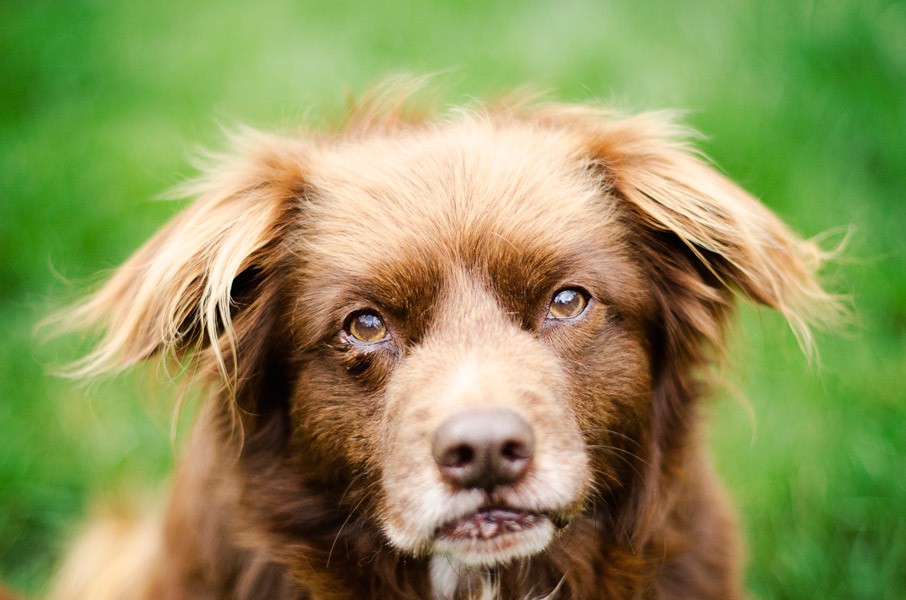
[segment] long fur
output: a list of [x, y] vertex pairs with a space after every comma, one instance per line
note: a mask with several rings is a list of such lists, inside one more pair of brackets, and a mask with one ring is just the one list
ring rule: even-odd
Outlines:
[[[661, 112], [629, 117], [595, 107], [513, 102], [454, 111], [441, 117], [407, 112], [405, 98], [379, 95], [357, 106], [339, 131], [280, 137], [245, 130], [232, 137], [233, 154], [212, 157], [204, 175], [183, 191], [195, 201], [134, 254], [99, 291], [61, 318], [68, 329], [104, 331], [95, 349], [71, 369], [76, 377], [115, 372], [156, 357], [190, 363], [209, 394], [187, 447], [164, 518], [127, 526], [108, 521], [91, 530], [65, 567], [53, 598], [142, 598], [271, 598], [329, 600], [372, 598], [742, 598], [735, 522], [699, 445], [697, 409], [706, 365], [723, 353], [723, 333], [736, 295], [782, 312], [806, 348], [811, 347], [809, 325], [833, 316], [839, 304], [815, 279], [825, 254], [813, 243], [798, 238], [764, 206], [708, 165], [687, 142], [692, 133]], [[424, 442], [444, 416], [492, 400], [522, 413], [545, 443], [527, 480], [490, 500], [453, 493], [440, 484]], [[432, 552], [431, 532], [443, 522], [491, 501], [551, 508], [562, 531], [534, 555], [474, 568]], [[392, 325], [392, 344], [366, 352], [341, 342], [345, 315], [377, 306]], [[538, 325], [537, 310], [563, 284], [584, 285], [592, 298], [587, 317], [573, 325]]]

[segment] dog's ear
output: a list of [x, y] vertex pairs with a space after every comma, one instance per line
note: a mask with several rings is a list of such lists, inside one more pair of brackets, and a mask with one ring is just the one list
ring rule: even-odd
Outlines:
[[661, 296], [659, 300], [675, 330], [669, 333], [672, 337], [705, 339], [719, 346], [725, 313], [736, 289], [751, 300], [781, 311], [806, 349], [812, 345], [808, 325], [821, 321], [839, 311], [838, 299], [823, 290], [815, 275], [827, 256], [815, 243], [799, 238], [762, 204], [718, 172], [687, 144], [690, 131], [674, 124], [667, 113], [650, 113], [630, 118], [584, 118], [581, 130], [592, 161], [608, 192], [619, 199], [640, 236], [640, 245]]
[[235, 156], [211, 156], [211, 167], [205, 169], [205, 174], [179, 192], [195, 198], [194, 203], [180, 213], [124, 263], [106, 284], [84, 302], [63, 314], [60, 320], [65, 329], [79, 330], [101, 328], [105, 332], [93, 351], [71, 368], [70, 375], [81, 376], [118, 371], [156, 355], [183, 357], [189, 349], [203, 347], [212, 352], [224, 376], [230, 372], [223, 357], [235, 349], [234, 317], [261, 304], [262, 299], [248, 288], [264, 285], [285, 256], [284, 243], [289, 230], [296, 222], [305, 191], [305, 157], [308, 151], [303, 143], [247, 131], [234, 137]]

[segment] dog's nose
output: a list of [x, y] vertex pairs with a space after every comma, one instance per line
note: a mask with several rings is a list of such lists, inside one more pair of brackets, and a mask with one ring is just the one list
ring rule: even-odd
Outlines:
[[515, 483], [525, 475], [533, 456], [535, 441], [532, 427], [525, 419], [512, 410], [501, 408], [471, 410], [457, 414], [447, 419], [435, 430], [432, 440], [433, 456], [444, 479], [458, 488], [479, 488], [489, 491], [496, 486]]

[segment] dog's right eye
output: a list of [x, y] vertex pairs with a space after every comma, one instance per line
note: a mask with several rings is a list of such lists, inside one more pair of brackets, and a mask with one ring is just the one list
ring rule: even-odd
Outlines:
[[383, 320], [376, 312], [364, 311], [355, 314], [351, 316], [347, 323], [346, 328], [347, 333], [358, 342], [369, 344], [379, 342], [387, 337], [387, 328]]
[[549, 308], [549, 318], [561, 320], [570, 319], [577, 317], [584, 311], [588, 303], [589, 297], [587, 292], [580, 288], [571, 287], [559, 290], [552, 298]]

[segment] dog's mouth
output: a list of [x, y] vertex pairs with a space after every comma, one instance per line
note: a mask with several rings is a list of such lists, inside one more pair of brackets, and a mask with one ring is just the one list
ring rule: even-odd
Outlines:
[[492, 508], [478, 511], [448, 522], [439, 529], [438, 536], [454, 540], [489, 540], [513, 533], [519, 533], [541, 524], [547, 517], [526, 511], [509, 509]]
[[435, 533], [434, 551], [470, 565], [489, 565], [507, 562], [515, 558], [529, 556], [543, 550], [552, 539], [555, 529], [552, 519], [545, 514], [510, 508], [485, 508], [444, 523]]

